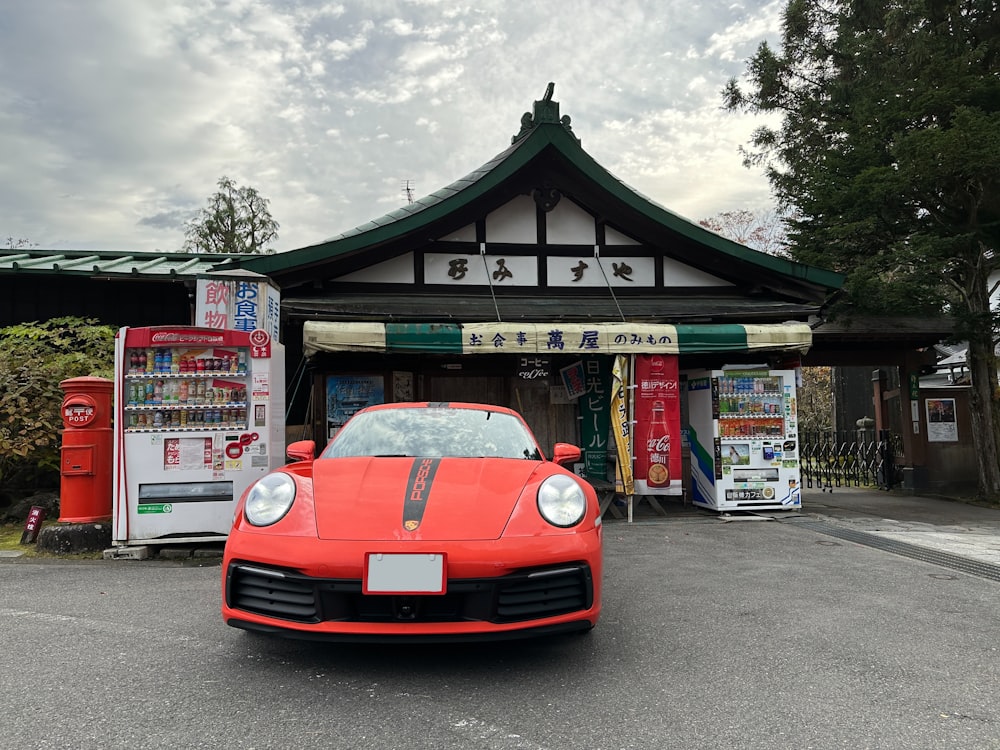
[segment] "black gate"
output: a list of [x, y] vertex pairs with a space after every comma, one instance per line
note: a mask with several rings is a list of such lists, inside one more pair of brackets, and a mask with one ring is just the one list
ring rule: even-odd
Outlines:
[[901, 480], [896, 467], [895, 457], [902, 454], [902, 441], [898, 434], [885, 430], [880, 431], [866, 430], [840, 431], [825, 430], [799, 432], [802, 481], [807, 488], [817, 487], [824, 491], [843, 486], [874, 486], [888, 490], [898, 485]]

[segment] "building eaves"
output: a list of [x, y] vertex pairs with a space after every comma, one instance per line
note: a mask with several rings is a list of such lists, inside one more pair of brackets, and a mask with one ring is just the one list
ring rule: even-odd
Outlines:
[[26, 274], [83, 276], [95, 278], [108, 277], [122, 277], [160, 279], [194, 279], [207, 272], [239, 269], [236, 262], [248, 256], [237, 255], [209, 254], [157, 253], [123, 251], [71, 251], [36, 249], [0, 249], [0, 275]]

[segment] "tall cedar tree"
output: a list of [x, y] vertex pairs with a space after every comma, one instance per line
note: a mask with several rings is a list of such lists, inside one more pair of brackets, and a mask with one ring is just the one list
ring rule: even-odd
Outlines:
[[791, 254], [795, 260], [833, 268], [847, 275], [847, 307], [862, 314], [946, 314], [954, 320], [956, 336], [969, 342], [968, 362], [973, 378], [971, 410], [979, 464], [979, 493], [994, 497], [1000, 492], [996, 339], [998, 318], [990, 309], [989, 275], [1000, 268], [1000, 8], [995, 0], [909, 0], [881, 1], [790, 0], [784, 11], [780, 52], [763, 42], [747, 66], [748, 90], [731, 79], [723, 93], [728, 110], [781, 115], [779, 128], [759, 127], [744, 152], [746, 166], [764, 166], [779, 206], [794, 217], [787, 222]]
[[184, 252], [195, 252], [241, 254], [269, 254], [273, 252], [267, 245], [277, 237], [279, 225], [272, 217], [268, 208], [269, 200], [262, 197], [253, 187], [241, 187], [224, 175], [217, 183], [218, 189], [208, 200], [208, 207], [201, 210], [197, 218], [185, 224], [185, 235]]

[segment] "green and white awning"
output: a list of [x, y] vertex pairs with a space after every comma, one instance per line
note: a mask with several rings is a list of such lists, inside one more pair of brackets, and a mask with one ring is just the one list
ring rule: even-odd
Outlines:
[[507, 322], [475, 323], [386, 323], [306, 321], [304, 325], [304, 351], [307, 357], [320, 352], [410, 352], [449, 354], [601, 354], [660, 353], [677, 354], [736, 351], [789, 351], [806, 352], [812, 344], [812, 332], [808, 324], [796, 322], [761, 325], [720, 324], [716, 325], [681, 325], [626, 323], [529, 323]]

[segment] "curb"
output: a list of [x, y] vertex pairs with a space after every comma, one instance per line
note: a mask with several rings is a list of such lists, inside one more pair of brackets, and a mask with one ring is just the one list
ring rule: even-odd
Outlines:
[[38, 549], [60, 555], [69, 554], [100, 551], [110, 546], [112, 529], [110, 523], [99, 523], [95, 524], [69, 524], [47, 525], [40, 530], [36, 542]]

